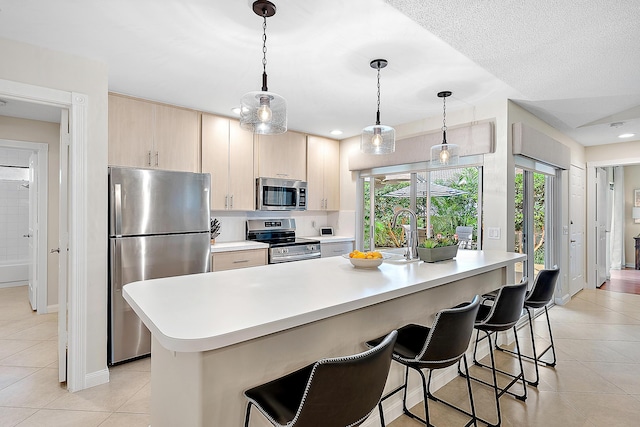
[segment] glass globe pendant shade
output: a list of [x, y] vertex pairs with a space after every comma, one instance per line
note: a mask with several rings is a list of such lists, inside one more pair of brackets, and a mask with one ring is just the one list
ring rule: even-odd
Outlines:
[[361, 135], [361, 152], [367, 154], [387, 154], [395, 152], [395, 131], [393, 127], [382, 125], [372, 125], [364, 128]]
[[459, 146], [455, 144], [443, 143], [431, 147], [431, 162], [432, 166], [437, 167], [457, 165], [459, 160]]
[[267, 135], [283, 133], [287, 131], [287, 125], [286, 102], [284, 98], [272, 92], [258, 91], [246, 93], [241, 99], [240, 114], [240, 124], [241, 128], [257, 134], [263, 134]]

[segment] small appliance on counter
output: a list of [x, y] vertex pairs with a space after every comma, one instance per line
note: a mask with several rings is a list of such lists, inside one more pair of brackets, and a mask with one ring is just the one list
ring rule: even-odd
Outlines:
[[321, 258], [321, 249], [319, 240], [300, 238], [295, 238], [295, 219], [287, 218], [285, 219], [247, 220], [246, 227], [246, 236], [247, 240], [257, 241], [269, 244], [268, 257], [269, 264], [272, 264], [318, 258]]
[[149, 354], [151, 349], [151, 334], [122, 296], [123, 286], [134, 281], [208, 272], [210, 260], [210, 175], [159, 170], [109, 167], [109, 254], [108, 309], [108, 363], [112, 365]]
[[334, 236], [334, 231], [332, 227], [331, 227], [323, 226], [325, 227], [320, 227], [319, 234], [320, 236], [325, 237], [330, 236]]

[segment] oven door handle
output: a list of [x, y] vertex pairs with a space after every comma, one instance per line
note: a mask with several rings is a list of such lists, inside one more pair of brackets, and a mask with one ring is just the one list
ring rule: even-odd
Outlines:
[[298, 254], [299, 255], [280, 256], [273, 258], [271, 258], [270, 262], [271, 264], [288, 262], [319, 258], [321, 257], [321, 253], [319, 251], [318, 253], [306, 254], [302, 255]]

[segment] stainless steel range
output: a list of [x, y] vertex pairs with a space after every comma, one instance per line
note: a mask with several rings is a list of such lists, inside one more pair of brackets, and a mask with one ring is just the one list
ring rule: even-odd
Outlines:
[[246, 229], [246, 236], [247, 240], [253, 240], [269, 244], [269, 263], [271, 264], [303, 260], [309, 259], [320, 258], [321, 254], [320, 249], [320, 242], [316, 240], [300, 238], [295, 238], [295, 219], [282, 219], [247, 220]]

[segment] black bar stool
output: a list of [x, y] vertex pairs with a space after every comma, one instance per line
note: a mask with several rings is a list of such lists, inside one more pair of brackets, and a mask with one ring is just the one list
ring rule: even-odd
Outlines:
[[[404, 389], [403, 402], [403, 412], [408, 416], [417, 420], [431, 427], [429, 416], [428, 399], [442, 403], [468, 415], [471, 419], [465, 426], [477, 425], [471, 383], [467, 377], [467, 383], [471, 412], [466, 411], [436, 397], [429, 390], [433, 370], [449, 367], [463, 360], [466, 368], [467, 361], [465, 352], [468, 348], [480, 302], [479, 296], [476, 295], [471, 303], [465, 303], [453, 308], [442, 310], [436, 314], [434, 322], [431, 328], [413, 324], [406, 325], [398, 330], [398, 337], [393, 350], [393, 360], [405, 366], [405, 383], [384, 396], [379, 403], [379, 409], [381, 424], [385, 425], [382, 402], [399, 391]], [[406, 404], [409, 367], [418, 372], [422, 380], [425, 415], [425, 420], [410, 412]], [[379, 344], [383, 337], [365, 343], [371, 347]], [[429, 369], [428, 382], [421, 369]]]
[[359, 426], [367, 419], [378, 403], [383, 392], [390, 366], [393, 347], [397, 336], [397, 331], [392, 331], [374, 348], [362, 353], [350, 356], [323, 359], [278, 379], [250, 389], [244, 393], [248, 400], [245, 422], [245, 427], [249, 425], [251, 406], [255, 406], [274, 426], [302, 427]]
[[[464, 373], [460, 368], [460, 362], [458, 368], [460, 375], [491, 387], [494, 389], [497, 417], [497, 424], [492, 424], [479, 418], [483, 423], [496, 427], [501, 425], [501, 413], [499, 399], [505, 393], [509, 394], [522, 401], [526, 400], [527, 392], [519, 344], [515, 327], [522, 314], [525, 295], [527, 288], [527, 280], [515, 285], [505, 285], [498, 290], [495, 299], [491, 305], [481, 304], [479, 308], [476, 321], [474, 327], [477, 331], [473, 357], [474, 364], [492, 370], [493, 384], [470, 375], [466, 365]], [[497, 332], [506, 331], [512, 328], [515, 334], [517, 354], [519, 359], [520, 373], [515, 375], [496, 368], [491, 335], [495, 334], [497, 340]], [[486, 365], [479, 362], [476, 358], [478, 343], [486, 338], [488, 340], [491, 365]], [[505, 388], [498, 387], [497, 372], [513, 378]], [[522, 380], [524, 391], [521, 395], [508, 391], [518, 380]], [[484, 332], [484, 336], [480, 339], [480, 331]]]
[[[559, 273], [559, 268], [555, 266], [551, 269], [545, 269], [540, 271], [536, 277], [532, 288], [526, 295], [524, 303], [524, 307], [528, 316], [533, 354], [533, 356], [523, 355], [520, 356], [534, 362], [535, 368], [535, 380], [531, 381], [527, 380], [527, 383], [535, 387], [539, 384], [539, 372], [538, 365], [540, 364], [551, 367], [556, 365], [556, 356], [547, 306], [550, 302], [555, 292], [556, 284]], [[544, 308], [549, 333], [550, 343], [542, 352], [538, 353], [536, 349], [535, 339], [533, 325], [533, 310]], [[541, 357], [550, 350], [552, 351], [553, 358], [552, 362], [541, 361]], [[499, 346], [495, 346], [498, 350], [516, 355], [516, 353], [511, 350]], [[493, 294], [482, 295], [488, 299], [496, 298]]]

